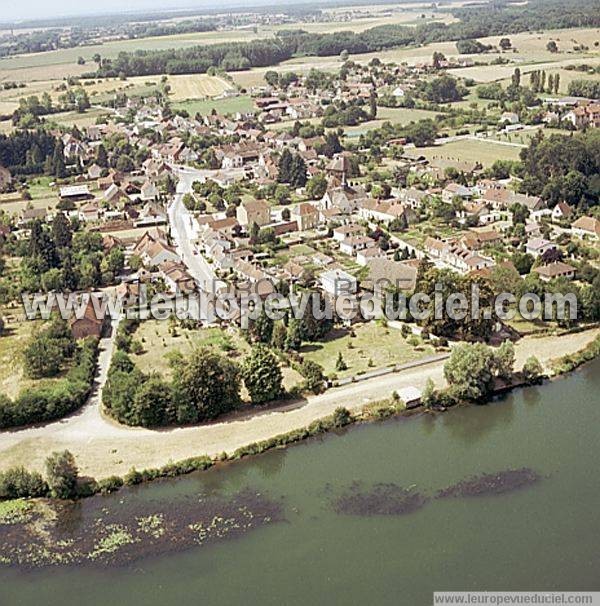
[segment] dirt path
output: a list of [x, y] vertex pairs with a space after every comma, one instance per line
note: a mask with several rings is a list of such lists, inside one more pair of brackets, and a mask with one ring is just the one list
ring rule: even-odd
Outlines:
[[[113, 474], [124, 475], [132, 466], [140, 469], [162, 465], [168, 462], [202, 454], [215, 455], [223, 451], [230, 452], [241, 446], [306, 426], [311, 422], [329, 414], [340, 405], [356, 411], [369, 402], [389, 397], [392, 391], [411, 385], [422, 388], [430, 377], [440, 387], [444, 382], [442, 361], [331, 390], [298, 403], [291, 403], [273, 410], [259, 412], [251, 416], [201, 426], [157, 431], [119, 426], [99, 413], [99, 393], [80, 413], [43, 427], [31, 428], [0, 434], [0, 469], [20, 465], [41, 470], [46, 456], [54, 450], [69, 449], [76, 457], [82, 472], [100, 478]], [[563, 337], [525, 338], [517, 344], [517, 366], [521, 365], [529, 355], [535, 354], [544, 364], [559, 355], [576, 352], [600, 334], [599, 328]]]

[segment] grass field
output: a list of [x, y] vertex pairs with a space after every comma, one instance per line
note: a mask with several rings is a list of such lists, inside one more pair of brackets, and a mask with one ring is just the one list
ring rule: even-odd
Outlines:
[[240, 96], [221, 99], [189, 100], [172, 104], [174, 108], [187, 110], [191, 116], [199, 113], [202, 115], [207, 115], [214, 109], [218, 112], [224, 114], [252, 111], [254, 108], [252, 97], [245, 95]]
[[49, 209], [55, 207], [59, 200], [57, 193], [49, 184], [52, 180], [48, 177], [38, 177], [29, 181], [29, 191], [33, 200], [24, 200], [19, 192], [0, 194], [0, 209], [10, 214], [16, 214], [29, 206], [36, 208], [44, 208]]
[[7, 322], [4, 333], [0, 338], [0, 393], [14, 399], [22, 389], [33, 386], [40, 386], [51, 383], [57, 379], [31, 380], [23, 375], [23, 350], [34, 331], [42, 323], [37, 321]]
[[47, 121], [57, 123], [58, 125], [70, 127], [76, 126], [80, 128], [84, 128], [96, 124], [98, 118], [107, 116], [109, 112], [99, 109], [90, 109], [82, 113], [74, 111], [54, 114], [48, 117]]
[[[231, 332], [218, 328], [205, 328], [198, 330], [188, 330], [176, 328], [176, 337], [169, 333], [169, 322], [150, 320], [141, 323], [133, 337], [140, 341], [145, 351], [140, 355], [132, 355], [132, 359], [143, 372], [157, 372], [166, 378], [171, 378], [171, 370], [167, 354], [178, 351], [185, 355], [189, 353], [198, 347], [209, 347], [217, 350], [240, 363], [251, 348], [238, 332]], [[292, 369], [283, 367], [282, 371], [284, 379], [284, 388], [289, 389], [302, 381], [301, 375]], [[246, 393], [242, 392], [243, 398]]]
[[435, 164], [435, 159], [450, 161], [480, 162], [484, 166], [490, 166], [496, 160], [518, 160], [519, 156], [520, 148], [515, 146], [502, 145], [490, 140], [478, 140], [466, 139], [435, 146], [417, 148], [410, 150], [411, 155], [423, 155]]
[[[326, 341], [319, 343], [312, 343], [302, 347], [300, 351], [305, 358], [316, 362], [324, 368], [325, 374], [329, 375], [334, 373], [341, 377], [354, 375], [374, 369], [412, 361], [433, 353], [433, 349], [429, 346], [420, 348], [420, 351], [408, 344], [397, 329], [383, 327], [374, 322], [353, 325], [354, 338], [348, 329], [334, 330]], [[335, 367], [340, 351], [348, 369], [343, 371], [337, 371]]]

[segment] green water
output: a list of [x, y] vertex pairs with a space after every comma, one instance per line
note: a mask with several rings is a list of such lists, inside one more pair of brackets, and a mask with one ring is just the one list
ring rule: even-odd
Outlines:
[[[178, 498], [201, 491], [227, 492], [249, 486], [274, 497], [285, 496], [287, 521], [256, 530], [243, 537], [165, 557], [143, 560], [130, 567], [103, 571], [75, 568], [28, 572], [0, 570], [0, 605], [95, 605], [185, 606], [189, 604], [231, 605], [360, 604], [430, 604], [433, 590], [600, 590], [600, 485], [598, 471], [598, 434], [600, 423], [600, 364], [599, 360], [575, 374], [548, 385], [523, 390], [490, 405], [455, 410], [435, 418], [425, 416], [354, 427], [350, 431], [182, 479], [152, 484], [105, 498], [107, 507], [119, 500]], [[506, 495], [432, 501], [417, 513], [395, 517], [354, 517], [334, 514], [329, 499], [356, 479], [370, 483], [392, 482], [430, 493], [471, 475], [527, 466], [546, 476], [540, 483]]]

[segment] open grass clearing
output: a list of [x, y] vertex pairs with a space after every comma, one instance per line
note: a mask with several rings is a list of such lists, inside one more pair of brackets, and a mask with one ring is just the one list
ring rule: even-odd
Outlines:
[[464, 139], [439, 145], [428, 147], [422, 147], [406, 150], [407, 154], [415, 156], [425, 156], [428, 160], [434, 164], [439, 160], [446, 162], [480, 162], [484, 167], [489, 166], [497, 160], [518, 160], [521, 147], [501, 144], [490, 140], [468, 139]]
[[239, 96], [220, 99], [190, 100], [174, 103], [173, 107], [177, 109], [185, 109], [192, 117], [197, 113], [203, 115], [207, 115], [211, 113], [213, 109], [220, 113], [225, 115], [240, 112], [248, 112], [254, 110], [254, 104], [252, 98], [246, 95]]
[[[418, 349], [408, 344], [397, 329], [382, 326], [375, 322], [354, 325], [351, 329], [334, 329], [325, 341], [306, 345], [301, 348], [300, 352], [305, 359], [311, 360], [321, 365], [327, 375], [335, 374], [339, 377], [344, 377], [360, 374], [374, 369], [413, 361], [434, 353], [432, 346], [420, 345]], [[343, 371], [336, 371], [336, 364], [340, 351], [348, 369]]]
[[23, 351], [33, 334], [43, 323], [42, 321], [19, 321], [15, 317], [14, 321], [7, 321], [4, 332], [0, 337], [0, 393], [14, 399], [23, 389], [51, 384], [59, 379], [56, 378], [37, 380], [29, 379], [24, 373]]
[[[251, 349], [238, 330], [227, 330], [216, 327], [203, 328], [198, 330], [188, 330], [177, 327], [174, 332], [169, 332], [169, 322], [153, 320], [148, 320], [140, 324], [134, 335], [134, 339], [139, 340], [144, 348], [144, 353], [131, 356], [138, 367], [144, 372], [157, 372], [162, 376], [169, 379], [173, 377], [169, 361], [169, 353], [180, 351], [184, 356], [199, 347], [206, 347], [213, 348], [240, 364]], [[281, 367], [284, 380], [283, 384], [286, 389], [290, 389], [302, 381], [301, 375], [292, 369]], [[246, 398], [247, 394], [242, 390], [242, 397]]]

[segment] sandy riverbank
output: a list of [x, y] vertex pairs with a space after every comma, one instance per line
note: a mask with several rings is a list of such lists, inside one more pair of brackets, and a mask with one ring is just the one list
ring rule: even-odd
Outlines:
[[[207, 425], [156, 431], [152, 430], [119, 426], [101, 415], [98, 406], [90, 406], [70, 417], [46, 426], [0, 433], [0, 470], [19, 464], [32, 469], [43, 470], [44, 459], [54, 450], [68, 449], [75, 455], [82, 473], [100, 478], [113, 474], [124, 475], [132, 466], [141, 469], [161, 466], [169, 462], [204, 454], [214, 456], [224, 451], [231, 452], [244, 445], [307, 426], [313, 421], [330, 414], [340, 405], [354, 411], [362, 408], [366, 403], [386, 398], [395, 390], [411, 385], [422, 388], [430, 377], [438, 386], [444, 386], [443, 361], [438, 362], [331, 390], [298, 403], [287, 403], [277, 408], [232, 420]], [[527, 337], [516, 344], [517, 369], [531, 355], [535, 355], [545, 364], [556, 357], [581, 350], [600, 333], [600, 328], [561, 337]]]

